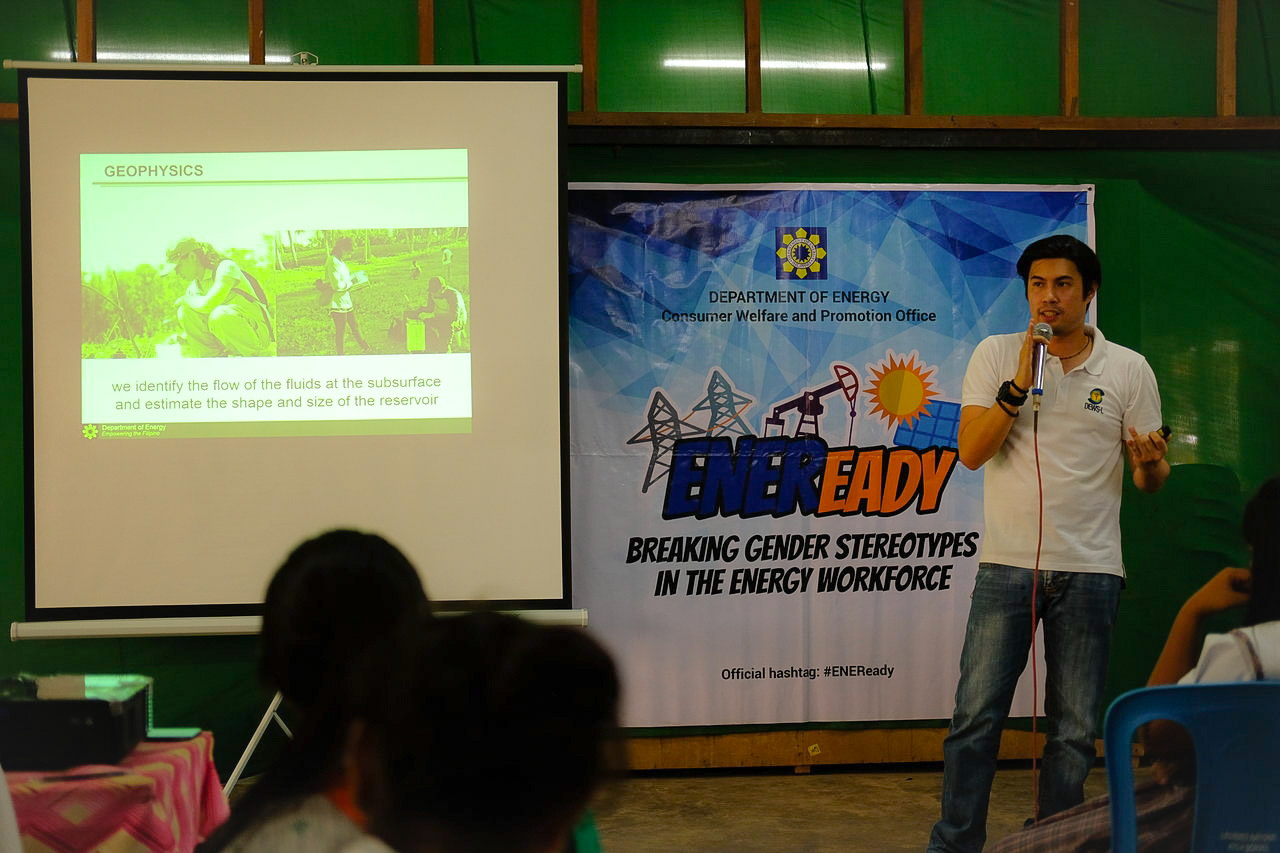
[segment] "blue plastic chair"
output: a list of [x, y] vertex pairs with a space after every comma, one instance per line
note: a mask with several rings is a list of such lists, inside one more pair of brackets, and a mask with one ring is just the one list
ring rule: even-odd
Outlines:
[[1139, 726], [1156, 719], [1174, 720], [1187, 730], [1194, 744], [1197, 783], [1191, 851], [1252, 851], [1280, 853], [1280, 680], [1242, 683], [1179, 685], [1143, 688], [1123, 694], [1109, 708], [1103, 729], [1111, 808], [1112, 850], [1116, 853], [1138, 853], [1132, 762], [1128, 759], [1134, 732]]

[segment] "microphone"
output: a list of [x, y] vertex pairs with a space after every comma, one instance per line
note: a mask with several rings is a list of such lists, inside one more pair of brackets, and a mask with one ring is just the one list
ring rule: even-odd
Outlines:
[[1033, 412], [1038, 413], [1043, 392], [1044, 365], [1047, 348], [1047, 341], [1052, 339], [1053, 331], [1049, 324], [1043, 322], [1035, 324], [1032, 331], [1033, 337], [1045, 339], [1033, 341], [1033, 361], [1032, 404]]

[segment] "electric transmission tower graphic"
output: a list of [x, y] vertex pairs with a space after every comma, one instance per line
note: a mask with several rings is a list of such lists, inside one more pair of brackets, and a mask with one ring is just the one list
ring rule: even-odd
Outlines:
[[681, 419], [675, 407], [660, 389], [654, 389], [648, 410], [647, 425], [626, 441], [628, 445], [649, 443], [652, 448], [648, 467], [642, 488], [642, 493], [647, 492], [650, 486], [669, 473], [671, 454], [677, 439], [703, 434], [704, 430]]
[[709, 412], [708, 422], [705, 431], [708, 436], [717, 436], [728, 434], [744, 436], [753, 434], [740, 415], [755, 402], [752, 398], [739, 393], [719, 369], [712, 369], [708, 383], [706, 396], [695, 404], [688, 417], [693, 418], [696, 413]]
[[[626, 440], [628, 445], [651, 444], [650, 460], [642, 488], [642, 494], [670, 471], [672, 451], [676, 442], [682, 438], [699, 436], [753, 435], [741, 415], [755, 402], [752, 398], [739, 392], [717, 367], [710, 372], [706, 394], [684, 418], [680, 417], [676, 408], [660, 389], [655, 389], [648, 410], [646, 426]], [[708, 413], [706, 427], [693, 423], [692, 418], [704, 412]]]

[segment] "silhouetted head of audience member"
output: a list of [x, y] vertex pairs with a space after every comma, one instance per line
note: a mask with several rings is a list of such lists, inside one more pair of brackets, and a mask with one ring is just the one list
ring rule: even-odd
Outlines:
[[401, 853], [425, 851], [529, 853], [562, 850], [569, 834], [604, 777], [618, 768], [616, 730], [620, 685], [610, 656], [588, 635], [579, 629], [541, 625], [497, 613], [474, 613], [437, 619], [407, 646], [396, 677], [387, 684], [386, 700], [373, 707], [353, 741], [357, 799], [369, 817], [369, 829]]
[[1243, 516], [1242, 534], [1251, 551], [1250, 595], [1244, 618], [1245, 624], [1251, 625], [1280, 619], [1280, 475], [1265, 482], [1247, 505]]
[[265, 686], [278, 691], [303, 716], [331, 702], [328, 692], [350, 689], [348, 675], [363, 663], [364, 656], [377, 636], [396, 632], [407, 620], [416, 623], [420, 612], [427, 606], [427, 597], [416, 569], [396, 547], [377, 534], [336, 529], [303, 542], [292, 551], [270, 581], [264, 603], [259, 674]]
[[293, 734], [280, 755], [233, 809], [230, 819], [201, 846], [201, 851], [219, 851], [293, 802], [342, 786], [348, 737], [354, 721], [372, 702], [360, 690], [377, 688], [363, 674], [367, 668], [386, 666], [389, 654], [405, 635], [425, 628], [431, 618], [427, 597], [416, 569], [397, 548], [379, 535], [349, 530], [334, 530], [303, 542], [292, 551], [270, 581], [265, 598], [260, 641], [259, 675], [266, 688], [279, 691], [292, 711], [290, 722]]

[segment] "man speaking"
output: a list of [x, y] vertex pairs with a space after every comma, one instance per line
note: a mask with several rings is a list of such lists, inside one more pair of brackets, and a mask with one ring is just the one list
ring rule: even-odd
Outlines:
[[984, 465], [985, 535], [968, 618], [954, 712], [945, 744], [941, 819], [933, 826], [928, 851], [980, 851], [985, 841], [987, 810], [999, 743], [1017, 681], [1027, 662], [1034, 618], [1042, 627], [1047, 668], [1044, 702], [1047, 730], [1036, 812], [1040, 819], [1083, 802], [1083, 782], [1095, 759], [1095, 724], [1104, 685], [1114, 618], [1124, 575], [1119, 526], [1123, 457], [1127, 454], [1135, 485], [1145, 493], [1159, 490], [1169, 475], [1158, 391], [1154, 375], [1142, 355], [1111, 342], [1084, 322], [1086, 309], [1101, 285], [1101, 267], [1095, 252], [1075, 238], [1060, 234], [1029, 244], [1016, 265], [1024, 282], [1031, 315], [1026, 332], [990, 336], [977, 345], [966, 371], [958, 439], [960, 460], [972, 470]]

